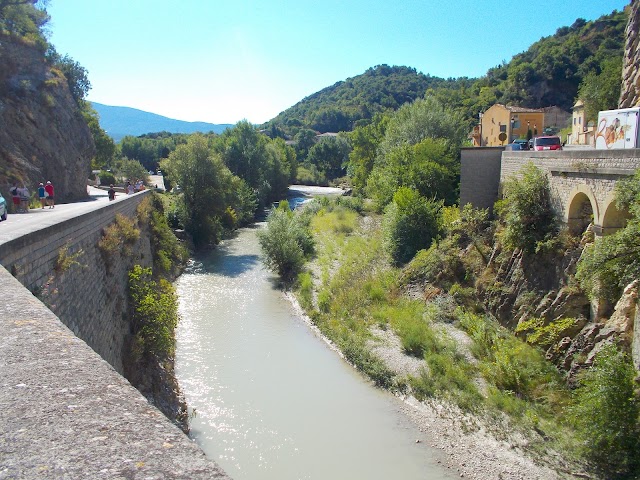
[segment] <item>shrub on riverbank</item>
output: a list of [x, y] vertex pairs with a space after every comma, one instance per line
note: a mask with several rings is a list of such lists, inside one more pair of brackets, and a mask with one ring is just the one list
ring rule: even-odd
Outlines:
[[291, 211], [287, 202], [283, 200], [277, 209], [272, 209], [267, 220], [267, 227], [263, 230], [258, 232], [258, 239], [264, 255], [264, 261], [267, 267], [275, 272], [287, 283], [294, 279], [301, 270], [306, 257], [312, 254], [314, 250], [314, 243], [304, 217]]

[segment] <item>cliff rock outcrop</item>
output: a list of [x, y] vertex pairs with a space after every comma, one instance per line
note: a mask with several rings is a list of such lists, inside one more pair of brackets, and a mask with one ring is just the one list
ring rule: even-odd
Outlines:
[[90, 168], [91, 159], [95, 153], [93, 138], [81, 113], [70, 92], [67, 81], [63, 73], [47, 64], [42, 50], [12, 37], [0, 36], [0, 189], [6, 194], [10, 185], [15, 181], [25, 184], [33, 190], [42, 181], [50, 180], [55, 184], [57, 200], [70, 201], [86, 197], [86, 183]]
[[627, 108], [636, 106], [640, 106], [640, 0], [633, 0], [630, 6], [629, 17], [629, 21], [625, 32], [626, 38], [626, 43], [623, 62], [622, 85], [621, 95], [619, 103], [620, 108]]

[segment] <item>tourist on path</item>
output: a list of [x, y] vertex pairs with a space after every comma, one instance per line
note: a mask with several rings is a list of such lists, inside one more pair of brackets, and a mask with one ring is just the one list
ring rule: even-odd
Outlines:
[[12, 196], [12, 202], [14, 206], [16, 213], [20, 213], [20, 196], [19, 196], [17, 183], [14, 183], [11, 189], [10, 188], [10, 192]]
[[39, 183], [38, 192], [39, 199], [43, 210], [45, 207], [47, 194], [43, 183]]
[[54, 208], [55, 204], [54, 195], [54, 187], [51, 182], [52, 181], [47, 181], [46, 184], [45, 189], [47, 196], [47, 202], [49, 206], [50, 209]]
[[134, 189], [133, 185], [129, 182], [127, 182], [127, 186], [126, 188], [127, 194], [132, 194], [134, 193]]
[[30, 193], [26, 186], [24, 184], [22, 187], [17, 189], [19, 197], [20, 203], [20, 211], [24, 213], [28, 213], [29, 209]]
[[108, 190], [108, 195], [109, 201], [111, 201], [115, 200], [116, 192], [113, 184], [111, 184], [109, 189]]

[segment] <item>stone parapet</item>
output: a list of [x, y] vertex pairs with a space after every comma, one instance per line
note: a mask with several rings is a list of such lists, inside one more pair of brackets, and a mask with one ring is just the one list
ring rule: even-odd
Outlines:
[[219, 466], [207, 459], [201, 450], [96, 353], [77, 337], [49, 310], [1, 266], [2, 299], [0, 305], [0, 433], [0, 478], [15, 479], [51, 478], [60, 479], [228, 479]]

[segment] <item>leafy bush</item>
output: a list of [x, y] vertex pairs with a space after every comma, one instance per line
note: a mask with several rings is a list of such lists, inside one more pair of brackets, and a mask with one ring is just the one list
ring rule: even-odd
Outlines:
[[635, 369], [629, 357], [621, 352], [615, 346], [611, 345], [602, 350], [596, 357], [592, 368], [585, 371], [574, 394], [574, 403], [569, 411], [571, 421], [576, 425], [579, 437], [582, 441], [582, 453], [591, 460], [610, 478], [636, 478], [640, 471], [640, 458], [638, 457], [640, 425], [639, 420], [640, 402], [634, 388]]
[[114, 184], [118, 183], [117, 182], [113, 173], [105, 171], [101, 171], [98, 175], [100, 179], [100, 185], [103, 186], [108, 186]]
[[400, 282], [402, 284], [419, 283], [419, 284], [432, 283], [448, 289], [457, 281], [463, 282], [465, 278], [465, 267], [458, 253], [458, 249], [456, 248], [457, 238], [448, 238], [436, 244], [432, 244], [427, 250], [420, 250], [411, 261], [407, 264], [403, 270]]
[[[485, 379], [502, 391], [512, 392], [516, 396], [536, 402], [540, 402], [548, 397], [555, 396], [555, 392], [560, 389], [560, 377], [558, 372], [552, 364], [546, 360], [541, 352], [514, 337], [496, 322], [484, 317], [466, 312], [460, 315], [460, 325], [469, 335], [473, 341], [471, 351], [480, 362], [480, 369]], [[560, 392], [557, 396], [561, 398], [564, 394]]]
[[402, 264], [411, 260], [418, 251], [425, 248], [429, 248], [433, 240], [439, 234], [438, 217], [442, 203], [429, 200], [423, 197], [416, 191], [402, 186], [394, 195], [393, 201], [386, 209], [383, 226], [385, 238], [385, 248], [396, 264]]
[[307, 224], [302, 221], [302, 217], [291, 212], [286, 204], [286, 207], [271, 210], [269, 215], [266, 228], [258, 232], [259, 242], [263, 253], [266, 266], [276, 272], [284, 281], [288, 282], [295, 278], [302, 268], [305, 257], [313, 253], [314, 249], [314, 242]]
[[519, 324], [516, 329], [516, 334], [523, 332], [526, 334], [526, 342], [533, 345], [537, 345], [545, 349], [556, 343], [564, 336], [566, 332], [577, 324], [576, 318], [563, 318], [545, 325], [543, 319], [539, 318], [535, 318]]
[[105, 258], [109, 260], [117, 253], [121, 252], [126, 255], [130, 253], [132, 246], [136, 243], [140, 236], [140, 231], [137, 227], [135, 219], [131, 219], [121, 214], [116, 214], [115, 222], [105, 228], [103, 236], [98, 243], [98, 247]]
[[548, 239], [557, 232], [557, 225], [551, 205], [549, 185], [545, 174], [531, 163], [523, 168], [521, 178], [514, 177], [505, 182], [504, 189], [505, 200], [497, 209], [506, 225], [502, 238], [506, 247], [512, 249], [519, 248], [528, 253], [535, 253], [538, 243]]
[[130, 307], [132, 311], [132, 319], [134, 327], [134, 334], [143, 351], [139, 354], [149, 354], [161, 359], [173, 357], [175, 348], [174, 331], [178, 321], [178, 307], [177, 296], [172, 285], [167, 281], [163, 279], [156, 281], [152, 279], [152, 270], [136, 264], [129, 274], [129, 287]]

